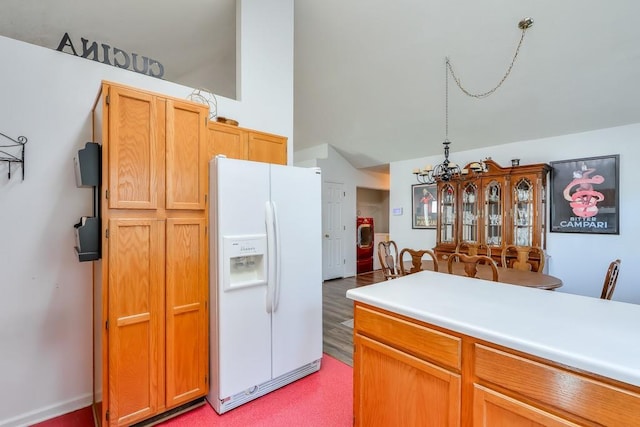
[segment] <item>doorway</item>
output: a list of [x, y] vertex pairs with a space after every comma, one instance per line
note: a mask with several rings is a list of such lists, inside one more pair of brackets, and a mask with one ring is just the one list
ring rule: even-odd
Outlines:
[[383, 190], [360, 187], [356, 188], [356, 197], [357, 217], [368, 217], [373, 219], [374, 228], [373, 245], [373, 258], [372, 267], [373, 271], [377, 270], [381, 268], [377, 254], [377, 246], [380, 241], [385, 241], [389, 239], [389, 190]]

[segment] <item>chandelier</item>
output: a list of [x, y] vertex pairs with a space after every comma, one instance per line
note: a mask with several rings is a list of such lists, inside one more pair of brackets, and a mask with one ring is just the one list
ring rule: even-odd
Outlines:
[[448, 57], [446, 57], [445, 66], [445, 138], [443, 143], [444, 147], [444, 161], [434, 167], [430, 164], [421, 169], [414, 169], [413, 173], [416, 177], [417, 181], [422, 184], [433, 184], [439, 182], [445, 182], [461, 180], [470, 176], [477, 176], [488, 171], [485, 161], [473, 162], [468, 165], [468, 168], [463, 168], [449, 160], [449, 154], [451, 142], [448, 137], [449, 129], [449, 72], [457, 85], [463, 93], [471, 97], [478, 98], [484, 98], [495, 92], [504, 82], [510, 73], [517, 57], [521, 46], [523, 42], [526, 30], [534, 24], [532, 18], [524, 18], [517, 25], [522, 31], [521, 37], [510, 65], [505, 74], [496, 86], [490, 90], [482, 93], [477, 94], [471, 93], [463, 87], [459, 79], [455, 74]]

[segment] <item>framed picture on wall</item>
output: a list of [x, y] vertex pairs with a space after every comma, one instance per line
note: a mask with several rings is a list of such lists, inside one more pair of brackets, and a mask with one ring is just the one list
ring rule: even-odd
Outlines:
[[435, 229], [437, 224], [437, 184], [416, 184], [412, 186], [412, 228], [417, 229]]
[[604, 156], [551, 162], [551, 183], [550, 232], [606, 234], [619, 234], [619, 155]]

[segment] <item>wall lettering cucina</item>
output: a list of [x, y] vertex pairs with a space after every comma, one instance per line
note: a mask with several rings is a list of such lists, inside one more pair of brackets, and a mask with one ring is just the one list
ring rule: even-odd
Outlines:
[[82, 47], [81, 55], [78, 53], [68, 33], [65, 33], [62, 38], [56, 50], [109, 65], [134, 71], [143, 74], [162, 79], [164, 74], [164, 66], [158, 61], [145, 56], [141, 56], [136, 53], [128, 53], [120, 49], [104, 43], [91, 42], [87, 39], [81, 37]]

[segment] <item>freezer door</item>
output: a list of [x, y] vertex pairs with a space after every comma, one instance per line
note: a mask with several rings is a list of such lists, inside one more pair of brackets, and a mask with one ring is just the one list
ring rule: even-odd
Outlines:
[[280, 283], [276, 286], [274, 309], [272, 320], [272, 358], [274, 378], [321, 358], [322, 354], [322, 302], [321, 175], [316, 169], [271, 165], [271, 198], [277, 220], [279, 233], [277, 246], [279, 250]]
[[225, 236], [259, 236], [265, 234], [265, 207], [269, 194], [269, 169], [267, 164], [218, 157], [217, 162], [211, 169], [211, 188], [214, 196], [211, 208], [212, 245], [210, 257], [216, 257], [216, 262], [212, 263], [210, 296], [212, 301], [211, 312], [211, 356], [212, 394], [221, 399], [250, 389], [256, 385], [271, 379], [271, 318], [266, 309], [266, 284], [243, 286], [224, 286], [224, 263], [230, 262], [224, 255], [223, 244]]

